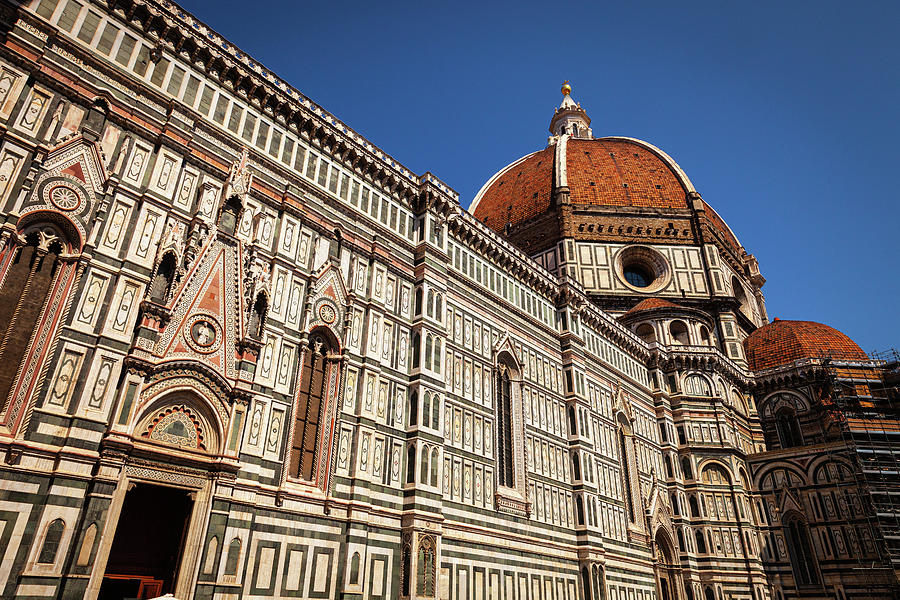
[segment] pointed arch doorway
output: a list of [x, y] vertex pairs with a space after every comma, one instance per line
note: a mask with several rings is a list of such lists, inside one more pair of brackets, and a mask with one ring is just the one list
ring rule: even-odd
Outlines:
[[655, 567], [657, 583], [657, 595], [660, 600], [681, 600], [680, 591], [682, 587], [680, 568], [670, 536], [661, 526], [657, 531], [654, 539], [656, 551], [656, 563]]

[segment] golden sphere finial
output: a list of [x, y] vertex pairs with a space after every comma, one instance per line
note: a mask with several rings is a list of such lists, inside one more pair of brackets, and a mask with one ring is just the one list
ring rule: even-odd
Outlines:
[[571, 87], [569, 84], [569, 80], [565, 80], [561, 88], [561, 91], [563, 95], [569, 95], [571, 92]]

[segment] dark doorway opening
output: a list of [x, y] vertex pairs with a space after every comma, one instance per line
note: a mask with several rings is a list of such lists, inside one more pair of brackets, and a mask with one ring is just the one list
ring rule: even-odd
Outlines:
[[193, 504], [189, 491], [172, 488], [143, 484], [137, 484], [126, 493], [98, 599], [100, 600], [147, 599], [174, 592], [175, 584]]

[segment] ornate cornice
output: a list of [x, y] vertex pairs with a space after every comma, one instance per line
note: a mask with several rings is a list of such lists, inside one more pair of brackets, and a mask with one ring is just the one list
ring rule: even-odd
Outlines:
[[195, 17], [173, 2], [166, 0], [118, 0], [104, 7], [142, 32], [151, 42], [155, 40], [157, 57], [164, 49], [185, 60], [258, 110], [340, 160], [355, 171], [376, 181], [386, 190], [414, 205], [424, 195], [433, 195], [439, 204], [449, 206], [458, 205], [458, 193], [430, 172], [417, 175], [341, 121]]

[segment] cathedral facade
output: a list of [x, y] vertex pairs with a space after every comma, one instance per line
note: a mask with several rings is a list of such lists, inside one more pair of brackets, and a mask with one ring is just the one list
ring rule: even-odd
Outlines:
[[900, 500], [896, 360], [869, 357], [848, 337], [823, 324], [768, 319], [759, 264], [670, 156], [640, 139], [594, 136], [589, 117], [565, 87], [544, 148], [513, 162], [492, 177], [464, 210], [456, 191], [431, 173], [417, 175], [169, 0], [29, 0], [0, 7], [0, 598], [21, 598], [297, 598], [499, 600], [749, 600], [897, 598], [900, 553]]

